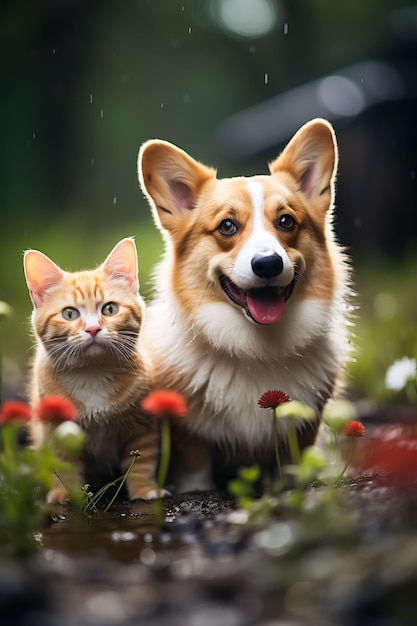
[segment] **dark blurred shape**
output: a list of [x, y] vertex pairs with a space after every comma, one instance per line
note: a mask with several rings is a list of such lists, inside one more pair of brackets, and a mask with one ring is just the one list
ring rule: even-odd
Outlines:
[[417, 6], [394, 11], [386, 17], [386, 32], [379, 48], [373, 50], [372, 57], [332, 72], [315, 80], [306, 82], [226, 118], [218, 127], [217, 136], [219, 147], [226, 155], [240, 161], [246, 171], [257, 172], [279, 153], [300, 126], [315, 117], [324, 117], [332, 123], [336, 131], [340, 156], [337, 183], [336, 210], [336, 232], [341, 243], [347, 247], [356, 264], [374, 254], [389, 258], [393, 261], [415, 255], [417, 248], [417, 187], [416, 182], [417, 160], [417, 124], [416, 109], [417, 87]]
[[218, 132], [218, 141], [223, 151], [235, 158], [244, 159], [287, 141], [302, 124], [315, 117], [323, 117], [332, 122], [340, 119], [355, 117], [371, 106], [385, 102], [415, 97], [417, 93], [417, 70], [410, 72], [408, 67], [402, 68], [385, 62], [370, 60], [343, 69], [338, 72], [283, 93], [227, 118], [221, 125]]

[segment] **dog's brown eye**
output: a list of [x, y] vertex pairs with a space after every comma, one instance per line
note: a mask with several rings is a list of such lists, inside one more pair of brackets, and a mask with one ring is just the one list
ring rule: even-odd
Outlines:
[[227, 218], [223, 220], [219, 223], [218, 230], [223, 236], [229, 237], [232, 236], [238, 232], [239, 226], [234, 220]]
[[296, 223], [294, 219], [291, 215], [287, 214], [283, 214], [278, 218], [277, 223], [277, 227], [282, 230], [285, 231], [291, 231], [295, 229]]

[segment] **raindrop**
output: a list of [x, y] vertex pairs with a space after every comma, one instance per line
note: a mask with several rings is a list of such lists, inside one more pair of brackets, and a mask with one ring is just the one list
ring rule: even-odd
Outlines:
[[32, 134], [32, 139], [34, 140], [36, 137], [36, 135], [34, 131]]
[[164, 103], [161, 103], [160, 106], [161, 109], [165, 108], [164, 107]]
[[93, 102], [93, 95], [91, 92], [89, 100], [91, 105]]
[[103, 119], [104, 115], [104, 113], [103, 109], [101, 109], [100, 114], [101, 119]]
[[192, 27], [188, 27], [188, 32], [190, 35], [192, 31]]
[[113, 198], [113, 203], [115, 206], [117, 202], [117, 198], [115, 195]]
[[55, 55], [56, 51], [56, 49], [54, 48], [52, 48], [52, 54]]
[[265, 85], [268, 84], [269, 77], [268, 73], [265, 73], [264, 76], [264, 83]]
[[284, 23], [283, 28], [283, 34], [286, 35], [288, 34], [289, 30], [289, 25], [288, 23]]

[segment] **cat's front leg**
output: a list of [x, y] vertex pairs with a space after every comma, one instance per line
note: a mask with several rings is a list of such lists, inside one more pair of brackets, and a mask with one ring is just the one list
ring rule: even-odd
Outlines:
[[47, 495], [47, 503], [52, 504], [66, 504], [69, 499], [69, 494], [67, 490], [57, 476], [53, 476], [53, 485]]
[[[82, 486], [85, 481], [85, 467], [83, 462], [79, 461], [74, 464], [73, 471], [69, 470], [60, 472], [59, 475], [54, 473], [52, 486], [47, 495], [47, 503], [54, 504], [67, 504], [71, 499], [71, 495], [66, 486], [69, 486], [71, 492], [75, 498], [77, 497], [76, 490], [81, 494]], [[71, 462], [62, 455], [61, 460], [67, 463]]]
[[126, 481], [129, 500], [144, 499], [148, 500], [165, 496], [170, 493], [162, 487], [158, 487], [156, 479], [156, 475], [159, 439], [157, 429], [148, 431], [130, 440], [125, 450], [125, 454], [121, 463], [122, 471], [126, 472], [132, 461], [132, 452], [140, 451], [140, 455], [130, 471]]

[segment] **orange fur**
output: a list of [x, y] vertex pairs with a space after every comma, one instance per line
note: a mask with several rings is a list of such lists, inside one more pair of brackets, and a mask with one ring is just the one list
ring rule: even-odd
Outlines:
[[272, 455], [273, 443], [269, 414], [256, 405], [260, 395], [269, 389], [278, 388], [315, 409], [317, 417], [315, 424], [302, 424], [304, 446], [314, 441], [322, 409], [341, 379], [349, 351], [349, 276], [347, 258], [335, 239], [332, 224], [335, 179], [338, 159], [336, 140], [332, 127], [324, 120], [316, 119], [302, 127], [279, 156], [269, 164], [270, 174], [218, 180], [215, 170], [196, 161], [182, 150], [164, 141], [150, 140], [141, 147], [138, 164], [140, 182], [166, 244], [165, 256], [156, 273], [156, 296], [150, 304], [143, 339], [152, 351], [157, 385], [168, 386], [184, 394], [189, 404], [189, 412], [184, 424], [188, 431], [210, 443], [218, 445], [233, 455], [237, 449], [243, 462]]
[[[148, 497], [155, 493], [155, 469], [158, 452], [158, 425], [143, 413], [140, 402], [149, 389], [150, 365], [140, 338], [140, 334], [144, 313], [144, 305], [138, 293], [137, 256], [134, 241], [128, 238], [118, 243], [98, 269], [78, 272], [64, 272], [41, 252], [30, 250], [25, 253], [24, 262], [25, 275], [33, 303], [32, 326], [37, 345], [31, 373], [30, 388], [31, 403], [34, 407], [42, 397], [50, 395], [67, 397], [78, 411], [80, 425], [87, 431], [88, 439], [83, 456], [85, 480], [101, 487], [105, 480], [113, 479], [126, 470], [131, 460], [130, 451], [138, 449], [143, 453], [126, 482], [130, 499]], [[32, 430], [35, 446], [53, 437], [53, 427], [41, 423], [34, 423]], [[65, 500], [67, 493], [61, 484], [57, 481], [49, 495], [49, 501], [56, 502]]]

